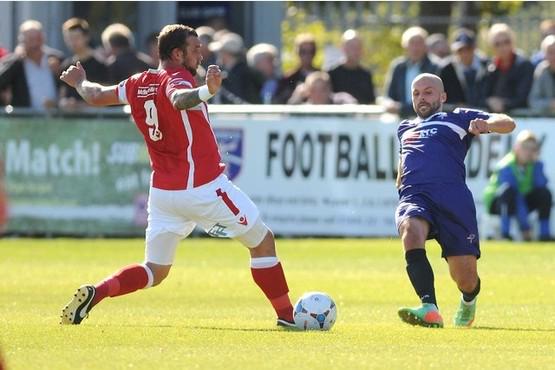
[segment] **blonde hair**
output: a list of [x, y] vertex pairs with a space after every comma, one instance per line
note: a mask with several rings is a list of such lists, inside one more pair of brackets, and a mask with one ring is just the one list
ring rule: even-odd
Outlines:
[[542, 40], [541, 45], [541, 50], [544, 54], [547, 53], [547, 49], [555, 44], [555, 35], [548, 35]]
[[511, 42], [514, 42], [515, 36], [514, 38], [514, 33], [510, 27], [507, 24], [503, 23], [496, 23], [498, 24], [493, 24], [490, 28], [488, 32], [488, 40], [490, 44], [493, 44], [495, 38], [499, 35], [506, 35], [510, 38]]
[[20, 25], [19, 29], [19, 33], [23, 33], [27, 31], [32, 30], [42, 31], [43, 29], [42, 23], [36, 20], [27, 20]]
[[516, 138], [515, 145], [519, 145], [523, 143], [528, 141], [532, 141], [537, 144], [538, 140], [535, 134], [530, 130], [524, 130], [520, 132], [519, 133]]
[[106, 27], [106, 29], [102, 32], [101, 37], [102, 43], [105, 49], [109, 50], [112, 49], [110, 40], [116, 37], [124, 38], [129, 41], [129, 45], [132, 49], [134, 46], [134, 38], [133, 34], [129, 28], [125, 25], [120, 23], [115, 23]]
[[328, 73], [323, 71], [316, 71], [312, 72], [306, 77], [305, 82], [306, 86], [311, 86], [317, 81], [322, 81], [328, 84], [331, 84], [330, 79], [330, 77]]
[[411, 39], [415, 37], [421, 37], [425, 41], [428, 36], [428, 32], [423, 28], [418, 26], [414, 26], [409, 28], [403, 32], [401, 39], [401, 44], [403, 48], [407, 47]]
[[299, 50], [300, 46], [301, 45], [307, 43], [313, 44], [315, 48], [316, 46], [316, 41], [313, 35], [309, 33], [301, 33], [295, 37], [295, 46], [296, 50]]
[[250, 67], [254, 67], [258, 62], [263, 55], [270, 55], [274, 60], [275, 65], [278, 55], [278, 50], [274, 45], [266, 43], [260, 43], [251, 47], [248, 51], [246, 55], [247, 62]]

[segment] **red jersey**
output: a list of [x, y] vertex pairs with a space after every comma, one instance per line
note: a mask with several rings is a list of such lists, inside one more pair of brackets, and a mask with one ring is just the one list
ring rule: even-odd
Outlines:
[[130, 104], [132, 116], [146, 143], [150, 158], [152, 170], [152, 186], [163, 190], [182, 190], [200, 186], [213, 180], [223, 172], [224, 168], [219, 152], [216, 140], [210, 124], [206, 103], [202, 102], [197, 106], [181, 111], [172, 106], [170, 98], [172, 93], [181, 88], [196, 88], [196, 83], [192, 74], [184, 68], [168, 68], [160, 70], [150, 70], [134, 75], [120, 83], [117, 90], [120, 102]]

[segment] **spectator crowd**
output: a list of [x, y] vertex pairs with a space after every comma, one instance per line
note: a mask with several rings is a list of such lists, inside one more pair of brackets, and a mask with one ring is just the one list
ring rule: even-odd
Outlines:
[[[279, 50], [272, 44], [260, 43], [246, 49], [242, 36], [227, 30], [216, 30], [207, 26], [198, 27], [197, 32], [202, 44], [203, 63], [197, 77], [202, 81], [206, 67], [211, 64], [218, 64], [225, 74], [220, 94], [211, 99], [214, 104], [381, 104], [385, 111], [406, 116], [414, 115], [411, 100], [411, 82], [416, 75], [425, 72], [437, 74], [444, 82], [447, 94], [447, 108], [458, 106], [482, 108], [492, 112], [503, 112], [525, 107], [539, 114], [555, 113], [555, 20], [546, 20], [541, 23], [542, 42], [538, 50], [529, 58], [519, 51], [513, 31], [508, 25], [500, 23], [492, 25], [488, 30], [487, 41], [491, 56], [478, 49], [476, 35], [468, 29], [456, 29], [452, 35], [435, 34], [429, 35], [422, 27], [411, 27], [405, 30], [400, 41], [405, 53], [392, 61], [383, 86], [383, 96], [377, 97], [372, 71], [362, 64], [366, 44], [357, 31], [350, 29], [344, 32], [339, 46], [343, 57], [327, 70], [321, 70], [315, 63], [318, 46], [312, 34], [299, 34], [295, 40], [295, 53], [298, 60], [296, 69], [288, 73], [281, 74]], [[55, 107], [67, 110], [76, 110], [84, 105], [79, 95], [72, 89], [59, 83], [58, 77], [61, 71], [78, 61], [84, 65], [90, 80], [106, 84], [115, 84], [135, 73], [158, 66], [157, 33], [150, 34], [144, 42], [146, 53], [139, 52], [132, 30], [120, 23], [109, 25], [101, 34], [101, 47], [91, 48], [91, 33], [86, 19], [72, 18], [64, 23], [61, 31], [70, 56], [45, 44], [46, 37], [40, 21], [28, 20], [20, 25], [17, 45], [12, 52], [0, 47], [0, 104], [44, 110]]]

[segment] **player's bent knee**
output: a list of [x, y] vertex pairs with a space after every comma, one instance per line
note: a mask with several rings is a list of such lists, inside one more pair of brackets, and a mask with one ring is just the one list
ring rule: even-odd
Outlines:
[[146, 265], [150, 270], [152, 274], [152, 281], [151, 286], [153, 287], [158, 285], [167, 277], [172, 266], [173, 265], [161, 265], [153, 263], [147, 262]]
[[249, 250], [251, 258], [266, 257], [271, 257], [276, 256], [275, 240], [272, 232], [268, 230], [268, 232], [263, 240], [257, 247], [251, 248]]
[[476, 271], [472, 269], [461, 269], [456, 271], [451, 270], [451, 274], [454, 281], [456, 282], [458, 289], [464, 292], [472, 292], [476, 287], [479, 279], [478, 275]]
[[262, 242], [268, 237], [272, 237], [271, 238], [273, 242], [273, 234], [269, 229], [263, 222], [260, 217], [259, 217], [253, 226], [245, 233], [234, 238], [237, 240], [248, 248], [252, 249], [261, 246]]
[[419, 221], [415, 220], [407, 219], [400, 227], [401, 238], [405, 247], [410, 249], [413, 248], [419, 248], [423, 247], [426, 239], [427, 233], [425, 228], [421, 225]]

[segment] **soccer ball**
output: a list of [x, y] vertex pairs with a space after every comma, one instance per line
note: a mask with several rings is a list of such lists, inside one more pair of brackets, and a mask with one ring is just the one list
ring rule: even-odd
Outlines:
[[336, 305], [332, 298], [327, 294], [322, 292], [307, 292], [299, 298], [295, 305], [294, 312], [294, 320], [295, 324], [299, 329], [308, 330], [329, 330], [335, 323], [337, 316], [337, 310]]

